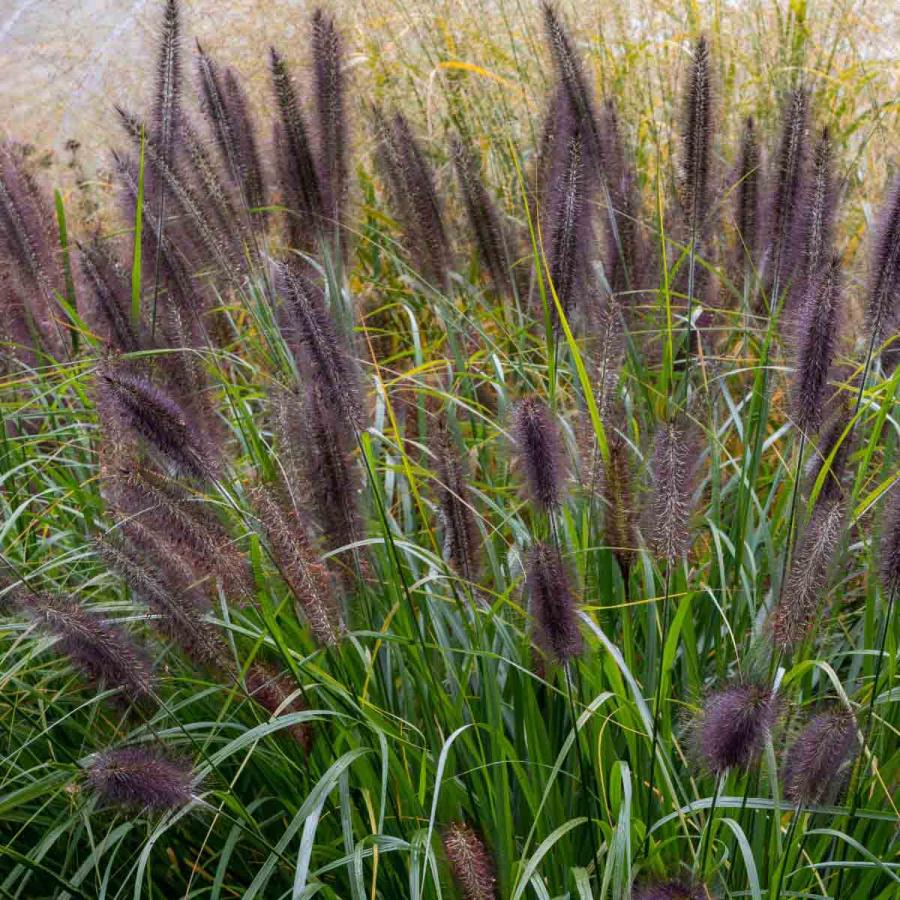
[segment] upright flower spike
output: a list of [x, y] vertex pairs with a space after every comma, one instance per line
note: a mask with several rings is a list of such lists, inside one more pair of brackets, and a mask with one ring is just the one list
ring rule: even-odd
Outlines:
[[796, 371], [794, 379], [794, 417], [798, 427], [803, 433], [812, 434], [820, 428], [825, 416], [825, 404], [828, 380], [838, 336], [841, 308], [841, 260], [836, 254], [810, 284], [798, 314], [796, 330]]
[[849, 764], [858, 752], [857, 724], [854, 716], [846, 708], [842, 707], [818, 715], [809, 721], [788, 750], [782, 778], [785, 796], [791, 801], [801, 806], [832, 803], [837, 797]]
[[605, 542], [615, 555], [626, 581], [636, 554], [638, 543], [635, 520], [634, 490], [628, 443], [618, 428], [611, 427], [607, 421], [606, 430], [609, 458], [603, 472], [602, 492], [605, 505], [604, 520]]
[[156, 84], [152, 120], [152, 139], [166, 163], [172, 163], [181, 120], [181, 61], [180, 14], [177, 0], [167, 0], [162, 18], [156, 68]]
[[136, 746], [105, 751], [94, 757], [88, 769], [87, 778], [89, 784], [103, 804], [138, 811], [162, 812], [177, 809], [189, 803], [192, 797], [192, 769], [189, 761], [170, 757], [148, 747]]
[[494, 863], [481, 837], [467, 824], [460, 822], [454, 822], [444, 831], [443, 842], [444, 848], [453, 877], [465, 900], [495, 900], [497, 895]]
[[814, 150], [810, 178], [805, 190], [802, 257], [799, 264], [798, 276], [795, 280], [798, 296], [802, 297], [821, 270], [827, 264], [834, 242], [834, 222], [837, 205], [836, 191], [833, 174], [833, 146], [828, 130], [823, 128]]
[[582, 652], [582, 641], [576, 614], [576, 603], [571, 590], [567, 573], [557, 550], [545, 543], [537, 543], [530, 549], [526, 570], [526, 580], [530, 610], [535, 620], [535, 635], [538, 646], [556, 661], [563, 665]]
[[546, 512], [554, 512], [561, 503], [566, 475], [565, 457], [558, 426], [550, 410], [540, 398], [533, 396], [521, 400], [515, 408], [512, 427], [517, 449], [524, 473], [529, 495], [537, 507]]
[[843, 498], [822, 500], [815, 506], [793, 559], [779, 602], [771, 614], [769, 621], [773, 642], [780, 650], [787, 650], [797, 645], [808, 635], [824, 603], [828, 577], [844, 527], [845, 512]]
[[743, 272], [747, 266], [759, 265], [760, 221], [761, 214], [760, 205], [761, 194], [760, 185], [761, 154], [754, 120], [752, 116], [747, 118], [742, 132], [739, 157], [737, 168], [734, 212], [737, 237], [735, 248], [735, 272]]
[[887, 336], [887, 328], [896, 326], [900, 320], [900, 175], [897, 175], [891, 185], [874, 240], [869, 287], [868, 312], [868, 324], [870, 333], [876, 345]]
[[764, 747], [767, 737], [777, 718], [778, 708], [776, 699], [768, 688], [758, 684], [738, 682], [708, 696], [695, 727], [695, 740], [700, 757], [710, 771], [718, 776], [732, 768], [746, 770], [755, 765]]
[[695, 46], [684, 106], [682, 129], [682, 150], [681, 173], [682, 198], [692, 236], [696, 239], [698, 230], [708, 211], [710, 166], [712, 138], [712, 105], [709, 49], [707, 39], [701, 35]]
[[689, 549], [691, 541], [690, 519], [693, 508], [693, 497], [700, 455], [699, 448], [689, 425], [685, 420], [661, 423], [656, 436], [650, 469], [652, 483], [650, 533], [650, 541], [655, 553], [672, 565]]
[[332, 16], [317, 7], [312, 16], [312, 50], [315, 100], [318, 137], [318, 152], [317, 167], [321, 178], [323, 206], [328, 228], [335, 231], [341, 228], [348, 184], [348, 144], [345, 94], [346, 88], [342, 65], [342, 50], [340, 36]]
[[[776, 161], [775, 183], [772, 193], [768, 218], [770, 237], [768, 273], [767, 282], [770, 291], [777, 287], [779, 295], [783, 291], [796, 265], [800, 243], [794, 239], [800, 203], [804, 190], [805, 161], [807, 153], [807, 128], [809, 95], [805, 88], [799, 87], [792, 91], [785, 104], [779, 145]], [[771, 297], [770, 302], [774, 307], [779, 297]]]
[[887, 507], [883, 517], [880, 547], [880, 571], [882, 583], [886, 594], [900, 595], [900, 485], [895, 484], [886, 501]]

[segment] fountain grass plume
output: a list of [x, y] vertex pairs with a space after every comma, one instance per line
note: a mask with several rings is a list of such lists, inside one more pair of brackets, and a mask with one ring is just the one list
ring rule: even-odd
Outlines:
[[855, 716], [844, 706], [818, 714], [810, 720], [796, 738], [787, 751], [782, 778], [784, 793], [789, 800], [801, 806], [832, 803], [836, 800], [842, 785], [849, 773], [849, 766], [858, 751], [857, 726]]
[[464, 900], [495, 900], [497, 893], [494, 862], [483, 840], [472, 827], [463, 822], [453, 822], [443, 831], [442, 840], [444, 849], [454, 881], [458, 887]]
[[552, 513], [559, 507], [562, 500], [567, 474], [566, 460], [557, 422], [552, 412], [538, 396], [531, 396], [523, 399], [516, 405], [513, 415], [512, 429], [519, 461], [523, 471], [528, 492], [533, 503], [544, 512]]
[[155, 813], [177, 809], [189, 803], [193, 797], [192, 768], [189, 760], [165, 756], [161, 751], [143, 746], [135, 746], [103, 751], [91, 760], [87, 774], [88, 783], [102, 804], [139, 812], [144, 811]]
[[534, 639], [540, 649], [558, 663], [565, 664], [582, 652], [583, 644], [578, 624], [575, 599], [572, 593], [568, 575], [556, 547], [543, 543], [535, 543], [529, 551], [526, 568], [526, 585], [529, 601], [529, 610], [534, 619]]

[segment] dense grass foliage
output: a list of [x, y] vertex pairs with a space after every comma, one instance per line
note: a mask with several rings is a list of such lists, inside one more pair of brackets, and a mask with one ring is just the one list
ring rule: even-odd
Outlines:
[[654, 70], [640, 41], [607, 41], [603, 28], [573, 29], [556, 6], [495, 5], [487, 59], [463, 59], [446, 21], [429, 38], [412, 22], [418, 51], [402, 64], [389, 47], [360, 73], [355, 38], [324, 10], [309, 16], [307, 45], [270, 49], [270, 96], [262, 107], [212, 46], [189, 47], [179, 3], [161, 2], [157, 73], [146, 113], [120, 107], [103, 216], [82, 222], [62, 193], [49, 193], [23, 144], [0, 146], [0, 313], [2, 372], [0, 635], [0, 896], [11, 897], [645, 898], [897, 896], [897, 594], [900, 589], [900, 367], [900, 185], [883, 148], [896, 152], [897, 111], [878, 76], [851, 64], [849, 19], [808, 17], [803, 3], [759, 20], [688, 17], [689, 32], [666, 37]]

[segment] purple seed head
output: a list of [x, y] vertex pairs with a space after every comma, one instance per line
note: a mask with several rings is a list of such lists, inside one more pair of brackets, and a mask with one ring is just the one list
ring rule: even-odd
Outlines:
[[494, 862], [481, 837], [468, 825], [462, 822], [454, 822], [446, 828], [443, 834], [443, 845], [452, 874], [464, 900], [494, 900], [497, 896], [495, 870]]
[[188, 760], [169, 757], [147, 747], [127, 747], [99, 753], [92, 761], [87, 772], [87, 781], [102, 803], [132, 810], [158, 812], [177, 809], [189, 803], [192, 797], [192, 767]]
[[696, 723], [695, 738], [700, 757], [711, 772], [718, 775], [732, 768], [747, 770], [755, 764], [763, 750], [767, 737], [778, 716], [778, 705], [769, 688], [753, 683], [737, 683], [712, 694], [707, 699]]
[[834, 710], [822, 713], [811, 719], [788, 750], [783, 773], [784, 794], [789, 800], [801, 806], [834, 802], [839, 793], [848, 764], [855, 756], [858, 750], [856, 718], [844, 706]]
[[544, 543], [537, 543], [530, 550], [527, 561], [526, 578], [530, 610], [535, 622], [535, 638], [539, 648], [562, 665], [582, 652], [582, 641], [576, 614], [576, 602], [571, 590], [568, 576], [557, 549]]
[[659, 882], [651, 882], [633, 887], [631, 896], [632, 900], [708, 900], [710, 895], [705, 886], [695, 883], [690, 883], [678, 880], [668, 880]]
[[900, 485], [895, 484], [886, 501], [886, 508], [883, 519], [880, 549], [880, 566], [882, 583], [887, 594], [900, 594]]
[[868, 315], [870, 332], [874, 336], [877, 345], [887, 335], [886, 329], [900, 321], [900, 175], [896, 175], [890, 188], [874, 238], [869, 289]]
[[551, 512], [560, 506], [567, 473], [564, 452], [557, 422], [546, 404], [539, 397], [531, 396], [519, 402], [514, 411], [512, 429], [528, 490], [535, 505], [546, 512]]

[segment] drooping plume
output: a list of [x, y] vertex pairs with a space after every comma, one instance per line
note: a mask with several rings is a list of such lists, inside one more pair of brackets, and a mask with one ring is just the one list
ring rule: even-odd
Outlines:
[[755, 764], [763, 750], [767, 737], [778, 716], [778, 704], [770, 690], [760, 684], [748, 683], [737, 683], [715, 693], [708, 697], [696, 723], [694, 737], [700, 757], [712, 773], [719, 775], [732, 768], [747, 770]]
[[900, 486], [895, 484], [886, 501], [887, 506], [883, 519], [880, 549], [880, 567], [882, 583], [887, 594], [900, 594]]
[[890, 189], [874, 239], [869, 288], [868, 313], [868, 326], [877, 346], [887, 335], [887, 328], [900, 322], [900, 175], [896, 175]]
[[836, 800], [847, 772], [847, 767], [858, 751], [857, 724], [854, 715], [843, 706], [834, 710], [816, 715], [804, 728], [787, 752], [782, 781], [786, 798], [801, 806], [832, 803]]
[[439, 285], [444, 284], [449, 266], [449, 239], [445, 228], [441, 206], [434, 183], [434, 177], [420, 145], [405, 117], [398, 111], [389, 122], [380, 110], [374, 110], [373, 114], [380, 166], [387, 180], [392, 200], [404, 231], [404, 236], [413, 261], [423, 275]]
[[443, 832], [443, 845], [454, 880], [461, 892], [464, 900], [493, 900], [497, 897], [495, 871], [494, 863], [481, 837], [468, 825], [462, 822], [454, 822]]
[[80, 261], [79, 268], [89, 292], [92, 324], [98, 329], [109, 345], [119, 351], [132, 353], [147, 348], [146, 337], [143, 333], [139, 323], [133, 322], [131, 308], [131, 287], [130, 282], [118, 260], [95, 238], [89, 245], [78, 245]]
[[[248, 694], [252, 699], [273, 716], [302, 712], [306, 707], [297, 691], [297, 686], [286, 673], [281, 673], [262, 663], [254, 663], [247, 672], [245, 680]], [[308, 722], [290, 726], [287, 730], [291, 737], [295, 741], [307, 752], [312, 748], [313, 728]]]
[[88, 781], [102, 803], [138, 811], [160, 812], [179, 808], [190, 802], [192, 797], [192, 767], [188, 760], [169, 757], [149, 747], [136, 746], [106, 751], [96, 755], [90, 764], [87, 775]]
[[181, 174], [160, 153], [141, 120], [134, 115], [118, 107], [117, 111], [123, 128], [131, 139], [137, 152], [143, 151], [146, 165], [156, 174], [165, 187], [167, 198], [190, 224], [195, 237], [209, 258], [234, 285], [240, 283], [240, 276], [232, 250], [227, 241], [209, 220], [203, 204]]
[[311, 245], [324, 226], [322, 221], [325, 207], [319, 172], [311, 149], [307, 126], [296, 90], [285, 60], [275, 49], [270, 49], [270, 66], [274, 92], [279, 114], [276, 141], [284, 200], [288, 215], [287, 228], [289, 241], [293, 247], [306, 247]]
[[185, 412], [174, 399], [144, 376], [127, 371], [123, 366], [103, 365], [97, 379], [99, 409], [107, 425], [117, 431], [117, 435], [131, 444], [137, 436], [176, 472], [202, 480], [214, 477], [217, 467], [215, 455], [196, 428], [189, 427]]
[[229, 601], [239, 604], [249, 601], [254, 595], [253, 577], [246, 559], [239, 551], [209, 504], [199, 497], [193, 497], [178, 483], [140, 464], [131, 458], [126, 457], [104, 465], [101, 470], [104, 492], [120, 519], [133, 522], [145, 529], [164, 536], [171, 548], [193, 571], [196, 582], [208, 579], [210, 588], [216, 578]]
[[458, 134], [451, 140], [451, 153], [470, 225], [474, 234], [477, 249], [482, 263], [489, 274], [495, 290], [502, 295], [511, 296], [513, 292], [513, 280], [507, 253], [508, 236], [504, 233], [498, 212], [480, 175], [472, 149]]
[[[795, 240], [795, 231], [799, 207], [804, 188], [804, 163], [806, 152], [808, 107], [809, 96], [806, 88], [800, 87], [793, 90], [786, 101], [776, 162], [775, 182], [770, 203], [770, 211], [767, 222], [770, 236], [767, 281], [770, 293], [777, 287], [780, 295], [793, 272], [798, 258], [799, 242]], [[771, 296], [770, 302], [773, 306], [779, 298]]]
[[341, 41], [333, 17], [319, 9], [314, 10], [312, 21], [312, 52], [318, 139], [317, 162], [321, 180], [323, 205], [327, 228], [334, 232], [341, 228], [343, 209], [347, 193], [348, 171], [348, 144], [345, 105], [345, 81], [342, 69]]
[[541, 649], [559, 663], [564, 664], [582, 652], [582, 641], [576, 614], [576, 602], [571, 590], [567, 573], [556, 548], [544, 543], [536, 543], [529, 552], [526, 571], [526, 584], [528, 592], [530, 611], [535, 621], [535, 641]]
[[829, 375], [838, 338], [839, 320], [841, 309], [841, 259], [836, 254], [810, 284], [798, 314], [796, 348], [796, 366], [793, 395], [794, 417], [798, 428], [807, 435], [818, 431], [825, 416], [825, 403]]
[[360, 427], [362, 418], [361, 402], [358, 391], [358, 380], [354, 362], [349, 350], [339, 335], [331, 314], [327, 307], [323, 290], [309, 278], [286, 265], [279, 265], [276, 274], [276, 286], [284, 302], [285, 322], [287, 337], [301, 370], [321, 392], [325, 401], [345, 422], [352, 434]]
[[818, 613], [824, 604], [829, 572], [844, 528], [845, 509], [842, 499], [830, 499], [821, 501], [815, 506], [793, 559], [779, 602], [771, 614], [770, 621], [773, 642], [779, 649], [788, 650], [807, 637]]
[[693, 498], [701, 450], [689, 424], [685, 419], [661, 424], [657, 431], [650, 468], [652, 491], [649, 509], [650, 519], [650, 543], [656, 555], [673, 565], [689, 550], [691, 543], [690, 519], [694, 505]]
[[321, 645], [332, 646], [339, 641], [346, 631], [334, 585], [325, 566], [313, 549], [303, 524], [295, 511], [279, 502], [270, 491], [257, 485], [250, 493], [253, 505], [279, 571], [306, 617], [315, 638]]
[[739, 157], [736, 174], [737, 184], [735, 191], [735, 203], [734, 212], [737, 235], [734, 270], [736, 274], [744, 272], [746, 268], [759, 265], [760, 237], [760, 200], [761, 196], [760, 181], [761, 153], [753, 116], [747, 118], [742, 132]]
[[140, 702], [152, 696], [153, 678], [149, 661], [124, 630], [104, 620], [101, 616], [87, 610], [72, 598], [24, 591], [18, 597], [20, 604], [41, 630], [56, 636], [59, 640], [57, 647], [84, 675], [97, 688], [119, 688], [127, 699], [133, 702]]
[[7, 142], [0, 142], [0, 277], [9, 281], [23, 300], [23, 310], [32, 341], [56, 358], [62, 359], [65, 352], [62, 328], [55, 313], [55, 293], [65, 294], [64, 281], [56, 254], [60, 240], [52, 224], [54, 220], [44, 196], [23, 165], [22, 156], [17, 147]]
[[175, 642], [189, 658], [199, 665], [215, 669], [223, 669], [228, 667], [228, 649], [213, 626], [203, 618], [209, 603], [197, 597], [197, 591], [171, 557], [162, 558], [160, 541], [138, 526], [127, 524], [120, 527], [127, 540], [114, 540], [108, 537], [97, 542], [97, 550], [109, 567], [116, 571], [138, 598], [158, 616], [152, 623], [160, 632]]
[[709, 48], [705, 36], [701, 36], [695, 46], [684, 105], [682, 129], [682, 154], [680, 175], [681, 197], [692, 238], [696, 240], [703, 220], [707, 215], [709, 204], [709, 186], [712, 137], [712, 108]]
[[546, 512], [552, 512], [558, 508], [562, 499], [567, 473], [565, 455], [560, 436], [558, 423], [545, 403], [537, 395], [523, 399], [518, 403], [514, 411], [512, 430], [526, 483], [532, 502], [540, 509]]
[[434, 451], [435, 455], [436, 489], [439, 512], [443, 528], [443, 553], [448, 563], [465, 581], [474, 582], [480, 571], [480, 536], [469, 496], [466, 467], [455, 445], [451, 431], [443, 421], [438, 424]]

